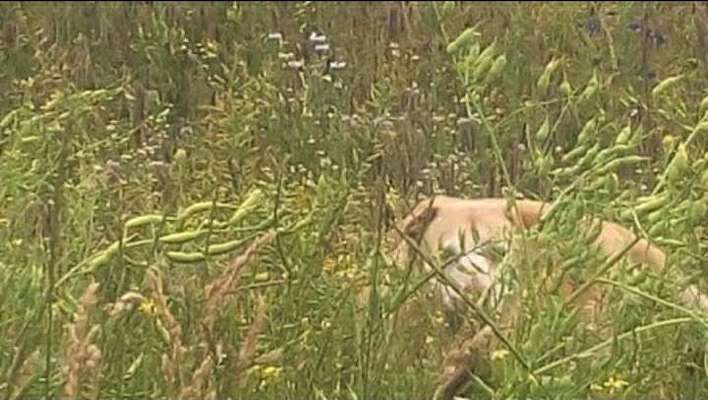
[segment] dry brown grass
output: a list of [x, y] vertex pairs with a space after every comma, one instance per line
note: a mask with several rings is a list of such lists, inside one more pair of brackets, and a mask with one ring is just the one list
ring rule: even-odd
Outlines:
[[97, 282], [92, 282], [86, 289], [80, 299], [73, 323], [68, 326], [68, 333], [69, 341], [66, 351], [67, 362], [65, 372], [64, 396], [68, 400], [80, 398], [84, 390], [91, 391], [97, 389], [91, 385], [96, 381], [101, 360], [101, 351], [94, 342], [102, 327], [98, 324], [90, 325], [89, 320], [90, 313], [94, 310], [97, 303], [96, 293], [101, 285]]

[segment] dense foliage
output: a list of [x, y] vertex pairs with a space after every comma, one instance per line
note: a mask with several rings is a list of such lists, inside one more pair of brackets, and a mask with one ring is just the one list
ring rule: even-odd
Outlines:
[[561, 266], [578, 279], [592, 279], [603, 261], [590, 257], [572, 230], [572, 220], [590, 214], [623, 223], [669, 252], [672, 270], [663, 276], [634, 271], [602, 276], [612, 303], [607, 337], [595, 336], [551, 293], [525, 298], [526, 317], [512, 341], [534, 370], [528, 371], [501, 348], [469, 393], [483, 398], [708, 397], [705, 321], [674, 306], [676, 287], [692, 280], [703, 286], [708, 254], [708, 7], [701, 3], [540, 3], [392, 2], [172, 3], [152, 2], [32, 3], [4, 2], [0, 9], [0, 223], [0, 398], [256, 398], [423, 398], [431, 395], [453, 333], [437, 302], [414, 277], [390, 264], [384, 237], [394, 215], [400, 217], [420, 194], [444, 193], [463, 196], [517, 196], [561, 202], [561, 213], [532, 239], [550, 247], [538, 257], [518, 261], [529, 269]]

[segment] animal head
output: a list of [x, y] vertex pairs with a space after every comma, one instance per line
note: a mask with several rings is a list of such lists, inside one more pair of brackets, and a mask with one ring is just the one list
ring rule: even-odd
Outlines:
[[432, 200], [419, 202], [417, 206], [394, 226], [389, 234], [390, 242], [394, 244], [393, 249], [391, 253], [393, 262], [399, 267], [404, 268], [411, 262], [416, 251], [410, 247], [409, 241], [419, 244], [428, 226], [438, 215], [438, 208], [433, 204]]

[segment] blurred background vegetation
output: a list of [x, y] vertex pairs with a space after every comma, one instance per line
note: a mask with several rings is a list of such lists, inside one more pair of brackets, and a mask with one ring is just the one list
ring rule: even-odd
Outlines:
[[[377, 286], [401, 287], [406, 278], [386, 263], [378, 243], [393, 214], [406, 212], [418, 195], [503, 196], [512, 188], [525, 197], [553, 200], [565, 190], [571, 215], [592, 213], [633, 226], [664, 246], [687, 275], [700, 278], [708, 265], [708, 119], [708, 7], [705, 3], [593, 2], [470, 3], [466, 2], [4, 2], [0, 7], [0, 215], [0, 392], [3, 398], [81, 397], [86, 398], [251, 398], [420, 398], [432, 393], [447, 332], [436, 307], [421, 308], [418, 328], [391, 327], [386, 321], [400, 309], [400, 298], [379, 293]], [[512, 358], [501, 361], [505, 379], [490, 377], [477, 395], [493, 398], [534, 395], [568, 399], [594, 395], [671, 397], [707, 395], [707, 365], [702, 352], [705, 332], [690, 324], [676, 324], [649, 338], [635, 338], [597, 359], [583, 360], [534, 382]], [[567, 352], [579, 352], [605, 339], [578, 337], [573, 324], [560, 328], [552, 323], [568, 312], [539, 304], [525, 334], [515, 339], [538, 368], [551, 361], [554, 347], [572, 337]], [[626, 296], [617, 301], [614, 316], [616, 332], [671, 317], [674, 312], [646, 299]], [[259, 252], [258, 259], [243, 267], [237, 257], [261, 231], [274, 227], [282, 232]], [[647, 282], [628, 277], [633, 285], [663, 298], [666, 282], [660, 276]]]

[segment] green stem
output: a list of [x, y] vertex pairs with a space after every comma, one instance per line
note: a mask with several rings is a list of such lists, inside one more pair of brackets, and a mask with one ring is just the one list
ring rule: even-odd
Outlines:
[[685, 317], [661, 321], [636, 328], [625, 332], [615, 337], [606, 340], [601, 343], [581, 352], [573, 354], [564, 358], [548, 364], [533, 371], [534, 375], [539, 375], [577, 359], [589, 357], [595, 352], [604, 348], [620, 340], [635, 336], [637, 334], [657, 328], [685, 323], [696, 322], [694, 319]]

